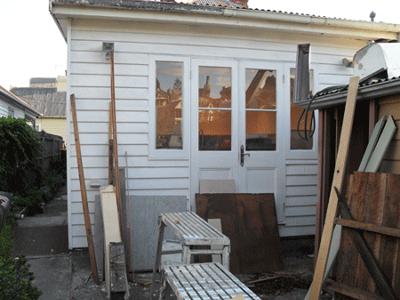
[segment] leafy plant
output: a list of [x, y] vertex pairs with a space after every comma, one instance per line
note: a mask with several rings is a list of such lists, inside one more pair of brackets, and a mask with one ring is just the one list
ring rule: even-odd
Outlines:
[[37, 288], [32, 285], [32, 282], [34, 278], [32, 273], [29, 270], [29, 265], [24, 257], [13, 258], [9, 257], [0, 257], [0, 300], [7, 300], [11, 299], [16, 300], [34, 300], [38, 299], [41, 293]]
[[22, 194], [28, 189], [37, 184], [40, 179], [40, 168], [37, 163], [36, 159], [40, 153], [41, 143], [37, 132], [33, 129], [23, 120], [10, 117], [0, 117], [0, 124], [0, 190]]

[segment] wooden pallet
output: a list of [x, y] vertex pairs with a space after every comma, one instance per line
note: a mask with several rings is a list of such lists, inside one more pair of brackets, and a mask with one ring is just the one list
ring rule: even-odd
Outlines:
[[206, 263], [204, 264], [199, 264], [172, 266], [166, 266], [163, 274], [162, 285], [162, 290], [160, 294], [160, 300], [165, 294], [169, 287], [178, 299], [186, 300], [187, 299], [194, 300], [223, 299], [261, 299], [231, 273], [218, 263]]

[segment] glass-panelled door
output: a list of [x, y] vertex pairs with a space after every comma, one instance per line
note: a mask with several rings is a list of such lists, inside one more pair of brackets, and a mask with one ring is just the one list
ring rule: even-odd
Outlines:
[[239, 75], [239, 164], [238, 172], [239, 192], [244, 193], [275, 193], [278, 217], [281, 217], [283, 208], [279, 204], [284, 202], [285, 187], [284, 166], [285, 140], [283, 136], [285, 125], [285, 117], [283, 105], [283, 70], [281, 64], [274, 64], [249, 62], [240, 64]]
[[199, 191], [199, 184], [201, 180], [234, 179], [237, 193], [274, 193], [276, 197], [278, 217], [282, 216], [282, 208], [278, 206], [283, 200], [285, 188], [284, 167], [284, 139], [281, 135], [284, 131], [284, 116], [282, 116], [283, 76], [281, 65], [254, 63], [239, 63], [235, 61], [206, 61], [194, 60], [192, 64], [192, 87], [191, 142], [192, 146], [191, 163], [191, 178], [192, 196]]
[[222, 180], [231, 179], [237, 182], [238, 167], [237, 163], [238, 151], [238, 98], [237, 89], [238, 85], [237, 62], [233, 61], [192, 60], [192, 95], [191, 142], [192, 146], [191, 167], [191, 177], [193, 194], [199, 191], [199, 182], [202, 180]]

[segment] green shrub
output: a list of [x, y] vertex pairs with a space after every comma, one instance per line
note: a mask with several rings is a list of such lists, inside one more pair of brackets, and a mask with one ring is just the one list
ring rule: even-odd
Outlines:
[[41, 293], [37, 288], [32, 285], [33, 278], [33, 274], [29, 270], [29, 266], [27, 263], [26, 259], [22, 257], [21, 258], [1, 257], [0, 255], [0, 300], [34, 300], [38, 299]]
[[0, 257], [6, 257], [11, 255], [12, 244], [13, 230], [13, 225], [14, 221], [13, 218], [9, 217], [6, 222], [3, 228], [1, 229], [0, 234]]
[[33, 129], [22, 119], [17, 119], [10, 117], [0, 117], [0, 190], [14, 193], [23, 194], [28, 190], [37, 185], [40, 181], [40, 168], [37, 163], [37, 158], [40, 152], [41, 145], [38, 133]]

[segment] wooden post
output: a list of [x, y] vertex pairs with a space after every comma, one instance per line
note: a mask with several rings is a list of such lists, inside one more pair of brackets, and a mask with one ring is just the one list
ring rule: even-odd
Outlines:
[[338, 204], [338, 198], [334, 189], [336, 187], [341, 193], [344, 182], [346, 166], [349, 151], [349, 147], [351, 136], [356, 105], [356, 99], [358, 91], [359, 81], [359, 77], [351, 77], [349, 84], [346, 105], [340, 139], [340, 143], [337, 156], [335, 170], [325, 221], [323, 232], [314, 273], [313, 281], [311, 287], [311, 299], [315, 300], [319, 299], [324, 279], [334, 227]]
[[76, 107], [76, 101], [75, 96], [73, 93], [70, 97], [72, 117], [73, 123], [76, 152], [78, 168], [80, 185], [81, 194], [83, 211], [84, 218], [84, 222], [86, 233], [90, 262], [91, 266], [91, 270], [94, 281], [98, 284], [98, 277], [96, 259], [95, 255], [93, 237], [90, 218], [85, 181], [82, 159], [81, 152], [80, 141], [79, 137], [77, 116]]
[[109, 152], [108, 171], [108, 182], [111, 186], [113, 183], [114, 169], [114, 165], [113, 146], [113, 117], [112, 108], [112, 104], [110, 101], [109, 110]]
[[119, 216], [119, 224], [121, 230], [122, 228], [121, 220], [122, 218], [121, 191], [120, 184], [120, 174], [119, 165], [118, 148], [117, 127], [116, 108], [115, 85], [114, 61], [114, 51], [112, 50], [110, 54], [111, 76], [111, 100], [112, 130], [113, 146], [114, 170], [114, 181], [116, 197]]

